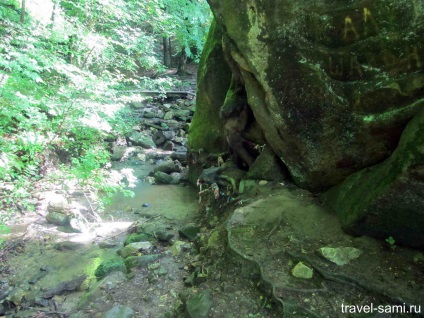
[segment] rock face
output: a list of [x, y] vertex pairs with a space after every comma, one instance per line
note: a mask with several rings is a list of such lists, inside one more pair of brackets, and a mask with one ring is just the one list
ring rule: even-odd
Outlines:
[[362, 1], [300, 1], [208, 0], [217, 23], [212, 28], [199, 70], [197, 107], [189, 137], [191, 152], [202, 149], [208, 152], [220, 152], [223, 148], [218, 146], [223, 138], [218, 115], [226, 93], [229, 89], [227, 60], [234, 80], [245, 92], [255, 123], [263, 133], [265, 143], [287, 169], [294, 182], [301, 187], [316, 191], [325, 191], [334, 186], [325, 196], [326, 202], [336, 210], [345, 229], [354, 234], [367, 234], [382, 238], [393, 236], [397, 242], [422, 247], [424, 222], [424, 194], [422, 190], [424, 160], [420, 153], [424, 141], [417, 133], [421, 115], [414, 119], [404, 133], [406, 126], [424, 105], [424, 43], [420, 40], [424, 35], [424, 5], [419, 1], [400, 0]]
[[345, 230], [356, 235], [368, 235], [384, 239], [392, 236], [397, 243], [424, 248], [424, 123], [424, 109], [407, 125], [397, 148], [389, 158], [381, 163], [370, 168], [362, 170], [350, 176], [342, 183], [322, 195], [328, 205], [332, 206], [337, 213]]
[[215, 23], [212, 23], [209, 33], [207, 41], [204, 48], [199, 66], [197, 78], [197, 85], [198, 91], [196, 99], [196, 112], [189, 130], [189, 134], [188, 143], [191, 149], [203, 149], [209, 152], [220, 152], [227, 148], [224, 139], [223, 124], [219, 117], [219, 111], [224, 101], [231, 79], [231, 73], [229, 67], [226, 63], [223, 53], [221, 41], [222, 35], [220, 28], [216, 27]]
[[[350, 174], [387, 158], [395, 148], [405, 125], [423, 104], [424, 77], [422, 73], [424, 49], [421, 39], [424, 34], [423, 16], [424, 8], [420, 2], [403, 0], [363, 1], [351, 1], [345, 4], [334, 1], [276, 1], [232, 0], [226, 1], [208, 0], [219, 26], [225, 31], [223, 40], [242, 75], [249, 104], [268, 144], [286, 165], [296, 183], [302, 187], [319, 190], [343, 181]], [[220, 99], [208, 92], [208, 105], [217, 104]], [[221, 97], [224, 85], [214, 87]], [[199, 96], [206, 94], [205, 89], [199, 86]], [[206, 126], [206, 133], [212, 133]]]

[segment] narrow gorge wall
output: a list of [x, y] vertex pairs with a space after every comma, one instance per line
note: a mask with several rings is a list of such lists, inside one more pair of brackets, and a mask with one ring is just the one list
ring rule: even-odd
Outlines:
[[[375, 165], [390, 159], [408, 122], [422, 109], [424, 102], [424, 3], [419, 0], [308, 1], [302, 0], [283, 1], [227, 0], [208, 0], [218, 27], [222, 32], [222, 42], [236, 64], [241, 76], [249, 105], [268, 145], [286, 167], [295, 183], [301, 187], [321, 192], [337, 185], [325, 198], [338, 212], [345, 228], [353, 229], [360, 223], [368, 223], [366, 216], [373, 202], [388, 195], [390, 186], [383, 187], [364, 203], [359, 189], [376, 178], [372, 173], [352, 181], [353, 174], [376, 169]], [[419, 155], [411, 160], [394, 169], [390, 183], [402, 177], [402, 184], [407, 183], [410, 176], [414, 175], [414, 182], [423, 183], [422, 174], [409, 173], [409, 168], [419, 172], [424, 162]], [[392, 213], [381, 211], [373, 222], [380, 237], [390, 236], [403, 213], [398, 211], [396, 217], [386, 222], [383, 218], [392, 218], [395, 208], [390, 208]], [[424, 229], [423, 207], [421, 203], [408, 212], [420, 221], [420, 227]], [[219, 104], [222, 100], [226, 83], [207, 95]], [[419, 239], [424, 243], [424, 233], [411, 239], [399, 239], [409, 245]], [[411, 154], [400, 149], [395, 153], [398, 158]], [[341, 204], [340, 197], [355, 196]], [[375, 235], [369, 226], [365, 226], [367, 234]], [[402, 143], [417, 142], [417, 138], [409, 140]], [[211, 65], [212, 60], [205, 60], [206, 65]], [[409, 225], [402, 224], [406, 232]], [[403, 231], [396, 230], [401, 238]], [[198, 103], [199, 113], [203, 106]], [[378, 172], [389, 173], [389, 169]], [[201, 95], [204, 91], [199, 85]]]

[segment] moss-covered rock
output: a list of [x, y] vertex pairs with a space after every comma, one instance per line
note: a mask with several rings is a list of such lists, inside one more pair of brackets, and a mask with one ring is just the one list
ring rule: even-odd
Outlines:
[[152, 240], [152, 237], [149, 235], [145, 233], [131, 233], [127, 238], [124, 243], [125, 246], [131, 243], [138, 242], [140, 242]]
[[154, 262], [160, 258], [162, 256], [159, 254], [153, 254], [149, 255], [135, 256], [130, 256], [126, 258], [124, 262], [127, 269], [129, 271], [133, 268], [147, 268], [148, 265]]
[[222, 106], [225, 99], [226, 93], [230, 85], [231, 77], [231, 72], [224, 58], [221, 42], [222, 42], [222, 31], [217, 27], [214, 21], [210, 28], [209, 34], [200, 60], [197, 77], [197, 84], [198, 92], [196, 98], [196, 110], [189, 131], [188, 140], [188, 144], [191, 151], [203, 149], [210, 153], [215, 153], [222, 152], [226, 147], [223, 128], [223, 124], [219, 117], [219, 111]]
[[188, 137], [189, 157], [192, 157], [189, 161], [189, 174], [188, 178], [191, 183], [195, 184], [198, 177], [201, 173], [202, 167], [205, 163], [196, 156], [202, 151], [206, 153], [220, 153], [227, 149], [227, 144], [225, 139], [223, 123], [219, 116], [219, 111], [222, 106], [231, 81], [231, 71], [225, 60], [222, 47], [222, 32], [213, 20], [209, 33], [200, 61], [197, 76], [197, 85], [196, 108], [189, 130]]
[[286, 179], [286, 172], [282, 166], [281, 162], [278, 159], [270, 147], [265, 147], [253, 164], [246, 175], [246, 178], [259, 180], [278, 181]]
[[368, 235], [382, 239], [392, 236], [397, 244], [404, 244], [417, 247], [424, 247], [424, 119], [424, 110], [421, 110], [407, 126], [394, 153], [386, 160], [376, 165], [353, 174], [342, 183], [334, 187], [322, 196], [325, 202], [336, 211], [345, 230], [356, 235]]
[[[302, 187], [313, 189], [324, 189], [343, 181], [348, 175], [386, 159], [394, 151], [405, 125], [424, 104], [424, 46], [421, 40], [424, 35], [423, 8], [418, 2], [406, 0], [358, 1], [335, 4], [329, 1], [300, 1], [208, 0], [218, 24], [233, 45], [227, 47], [241, 72], [250, 106], [267, 142], [288, 168], [295, 182]], [[202, 119], [191, 128], [192, 141], [196, 149], [207, 147], [216, 139], [216, 128]], [[227, 85], [213, 86], [215, 94], [208, 94], [203, 81], [199, 86], [199, 102], [197, 111], [206, 113], [202, 100], [209, 98], [207, 105], [222, 105], [222, 97], [227, 91]], [[215, 59], [207, 62], [203, 69], [225, 65], [224, 61]], [[215, 124], [217, 109], [210, 107], [205, 117]], [[222, 81], [219, 77], [211, 80]]]
[[102, 278], [106, 276], [110, 273], [116, 271], [126, 271], [126, 269], [124, 265], [124, 261], [121, 259], [111, 259], [113, 260], [108, 260], [101, 263], [96, 269], [94, 273], [97, 278]]
[[187, 300], [186, 305], [188, 314], [190, 318], [204, 318], [208, 317], [210, 310], [213, 305], [213, 299], [212, 294], [209, 290], [205, 290], [197, 293], [192, 296]]

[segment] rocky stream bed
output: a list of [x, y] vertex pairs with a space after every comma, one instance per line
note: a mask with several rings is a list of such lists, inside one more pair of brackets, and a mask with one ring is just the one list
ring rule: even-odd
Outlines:
[[[391, 305], [399, 305], [408, 310], [424, 301], [424, 253], [364, 237], [354, 238], [342, 232], [336, 216], [325, 209], [313, 194], [287, 183], [248, 179], [236, 180], [237, 189], [230, 194], [221, 185], [207, 184], [200, 191], [188, 184], [186, 134], [194, 109], [193, 95], [176, 93], [171, 100], [142, 101], [136, 96], [128, 104], [141, 121], [126, 138], [111, 142], [112, 168], [122, 172], [130, 169], [136, 186], [134, 199], [118, 195], [112, 205], [99, 215], [92, 214], [93, 208], [83, 192], [57, 189], [37, 192], [38, 208], [35, 213], [28, 213], [11, 225], [12, 231], [1, 253], [0, 300], [0, 314], [7, 317], [96, 317], [109, 318], [152, 317], [228, 318], [233, 317], [411, 317], [409, 313], [389, 312]], [[362, 313], [342, 312], [343, 305], [367, 306], [371, 304], [388, 308], [383, 312]], [[81, 216], [79, 222], [69, 221], [68, 213]], [[216, 173], [225, 175], [225, 169], [215, 169]]]

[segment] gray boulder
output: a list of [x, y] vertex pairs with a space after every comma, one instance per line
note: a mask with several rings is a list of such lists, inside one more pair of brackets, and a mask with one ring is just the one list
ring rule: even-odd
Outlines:
[[50, 223], [60, 226], [65, 226], [69, 225], [70, 219], [68, 215], [66, 214], [61, 213], [57, 212], [49, 212], [46, 216], [46, 220]]
[[129, 142], [130, 140], [133, 145], [141, 146], [141, 147], [149, 149], [150, 148], [155, 148], [156, 146], [152, 139], [152, 137], [139, 132], [133, 132], [128, 136]]
[[180, 166], [177, 165], [173, 162], [168, 161], [160, 164], [154, 168], [154, 172], [160, 171], [168, 174], [175, 172], [180, 172]]

